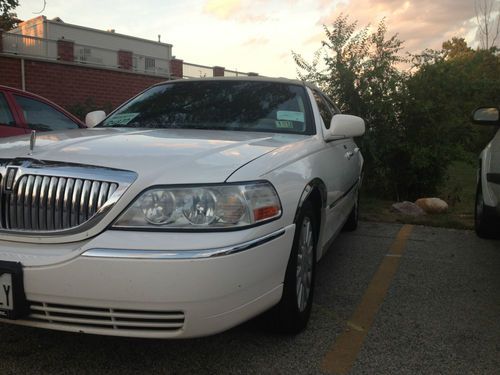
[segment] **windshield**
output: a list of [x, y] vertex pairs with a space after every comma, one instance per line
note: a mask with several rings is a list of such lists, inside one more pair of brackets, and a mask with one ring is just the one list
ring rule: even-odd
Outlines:
[[208, 81], [190, 81], [163, 84], [147, 90], [120, 108], [100, 125], [105, 127], [170, 128], [251, 131], [260, 131], [280, 133], [315, 134], [314, 126], [310, 114], [305, 88], [299, 85], [274, 82], [242, 81]]

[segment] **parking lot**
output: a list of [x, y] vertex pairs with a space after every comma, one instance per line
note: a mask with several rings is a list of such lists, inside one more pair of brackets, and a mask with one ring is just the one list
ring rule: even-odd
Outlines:
[[294, 337], [284, 336], [264, 331], [256, 320], [219, 335], [200, 339], [176, 341], [154, 341], [71, 334], [0, 324], [0, 374], [25, 373], [159, 373], [174, 374], [267, 373], [306, 374], [329, 373], [376, 374], [498, 374], [500, 367], [500, 241], [480, 240], [473, 232], [415, 226], [363, 222], [355, 233], [342, 233], [318, 267], [315, 300], [310, 323], [306, 332]]

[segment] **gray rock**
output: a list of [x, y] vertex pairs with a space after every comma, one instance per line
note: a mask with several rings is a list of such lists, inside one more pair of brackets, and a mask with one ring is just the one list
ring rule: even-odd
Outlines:
[[393, 204], [392, 206], [392, 210], [399, 213], [406, 215], [415, 216], [421, 216], [426, 214], [424, 210], [415, 204], [411, 202], [407, 201], [402, 201], [404, 202], [398, 202]]

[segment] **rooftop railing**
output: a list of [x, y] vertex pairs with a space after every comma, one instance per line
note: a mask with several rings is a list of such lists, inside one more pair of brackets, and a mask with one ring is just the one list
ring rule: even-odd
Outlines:
[[53, 40], [37, 37], [0, 31], [0, 53], [67, 62], [98, 67], [127, 70], [135, 73], [154, 75], [170, 78], [193, 78], [223, 76], [249, 76], [258, 74], [239, 72], [222, 68], [202, 65], [176, 60], [181, 63], [175, 70], [172, 66], [172, 62], [176, 59], [168, 59], [134, 53], [129, 51], [115, 50], [76, 43], [65, 39]]

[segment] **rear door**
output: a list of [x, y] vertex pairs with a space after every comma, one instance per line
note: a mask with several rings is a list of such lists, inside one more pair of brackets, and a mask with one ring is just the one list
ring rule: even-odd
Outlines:
[[26, 130], [18, 120], [17, 114], [15, 108], [11, 108], [9, 104], [9, 99], [6, 93], [0, 92], [0, 137], [6, 137], [25, 134]]

